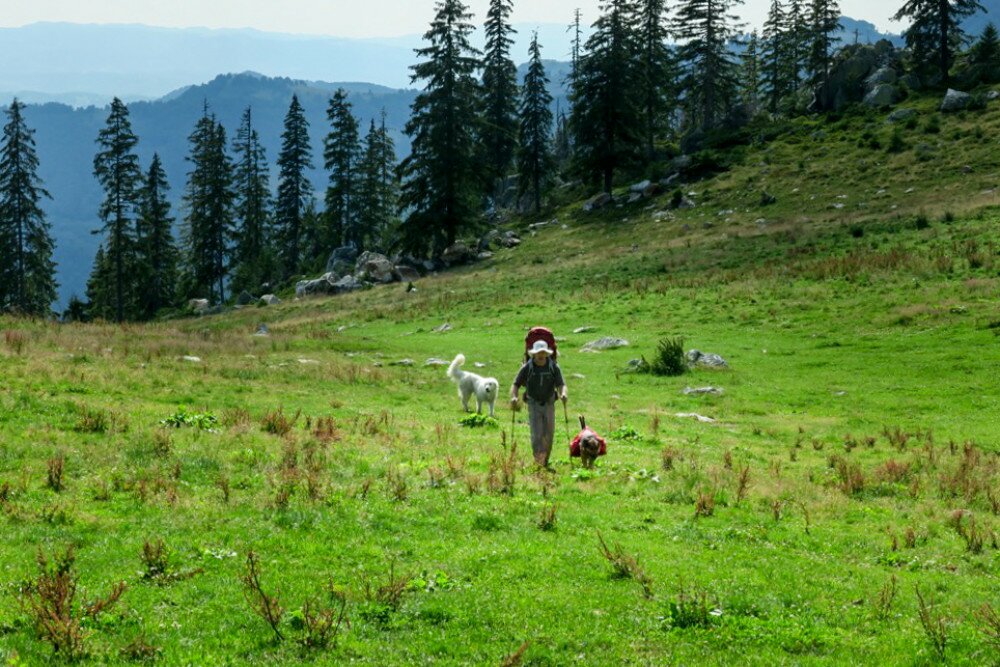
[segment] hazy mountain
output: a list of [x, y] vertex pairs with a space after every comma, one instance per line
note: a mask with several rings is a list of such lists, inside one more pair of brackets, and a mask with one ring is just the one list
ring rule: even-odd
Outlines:
[[[134, 25], [91, 25], [60, 23], [36, 23], [20, 28], [0, 28], [0, 95], [7, 99], [16, 95], [30, 103], [58, 101], [77, 106], [107, 104], [114, 95], [126, 101], [155, 99], [191, 83], [208, 81], [221, 72], [257, 71], [267, 76], [329, 81], [367, 81], [400, 89], [410, 86], [410, 66], [415, 62], [414, 49], [421, 46], [421, 35], [381, 39], [353, 39], [280, 34], [250, 30], [173, 29]], [[512, 51], [515, 62], [527, 61], [531, 31], [537, 28], [545, 57], [557, 60], [568, 60], [571, 35], [562, 24], [543, 24], [538, 26], [520, 25]], [[482, 43], [481, 30], [473, 43]]]

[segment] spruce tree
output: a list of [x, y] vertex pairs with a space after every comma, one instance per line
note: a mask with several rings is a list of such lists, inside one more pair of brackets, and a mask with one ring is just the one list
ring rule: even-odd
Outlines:
[[362, 157], [359, 167], [359, 187], [357, 203], [359, 226], [363, 249], [375, 249], [385, 252], [393, 245], [397, 222], [396, 211], [398, 199], [398, 187], [395, 175], [396, 158], [394, 144], [385, 126], [385, 115], [383, 111], [381, 126], [372, 121], [363, 143]]
[[755, 29], [750, 35], [743, 51], [740, 56], [741, 65], [740, 80], [741, 97], [751, 114], [755, 114], [760, 107], [761, 95], [761, 77], [758, 34]]
[[93, 267], [86, 285], [86, 296], [88, 301], [86, 311], [88, 319], [97, 319], [110, 320], [116, 316], [115, 289], [115, 273], [113, 264], [106, 253], [102, 242], [96, 252]]
[[605, 192], [611, 192], [615, 172], [634, 164], [643, 149], [643, 117], [638, 102], [641, 98], [641, 80], [633, 58], [638, 49], [630, 20], [631, 15], [628, 0], [607, 0], [602, 6], [602, 14], [593, 26], [594, 31], [586, 44], [586, 52], [581, 57], [577, 84], [572, 94], [573, 112], [571, 120], [574, 142], [576, 167], [586, 177], [602, 185]]
[[118, 323], [136, 313], [136, 292], [130, 281], [135, 258], [135, 232], [134, 217], [138, 203], [137, 195], [142, 176], [138, 159], [134, 151], [138, 139], [132, 130], [127, 106], [115, 97], [105, 127], [99, 132], [97, 143], [100, 149], [94, 159], [94, 174], [104, 189], [105, 198], [98, 211], [107, 237], [104, 246], [104, 260], [108, 266], [100, 267], [95, 259], [94, 276], [98, 281], [111, 280], [112, 286], [99, 285], [98, 291], [106, 298], [108, 306], [102, 309], [101, 317], [113, 317]]
[[225, 286], [233, 227], [233, 204], [234, 200], [232, 166], [231, 161], [226, 152], [226, 138], [224, 128], [209, 111], [206, 103], [203, 115], [189, 138], [191, 149], [187, 159], [192, 165], [184, 198], [187, 211], [184, 227], [184, 235], [187, 297], [206, 297], [217, 304], [225, 301]]
[[955, 55], [964, 38], [961, 21], [979, 11], [986, 11], [977, 0], [907, 0], [892, 18], [896, 21], [910, 18], [911, 22], [903, 34], [915, 69], [925, 75], [936, 73], [942, 85], [947, 86], [950, 80], [949, 72], [955, 59]]
[[518, 96], [517, 69], [510, 57], [510, 49], [515, 31], [509, 23], [509, 16], [512, 10], [512, 0], [490, 0], [485, 25], [486, 44], [483, 59], [482, 90], [483, 95], [481, 136], [480, 140], [483, 153], [485, 193], [492, 198], [495, 206], [502, 192], [502, 184], [512, 166], [517, 145], [517, 102]]
[[275, 277], [274, 251], [271, 246], [269, 209], [270, 205], [269, 169], [265, 151], [253, 126], [251, 110], [249, 106], [244, 112], [232, 146], [235, 157], [234, 172], [234, 188], [235, 194], [234, 213], [236, 229], [231, 286], [233, 292], [245, 290], [254, 293]]
[[634, 7], [638, 44], [639, 88], [642, 97], [641, 103], [644, 125], [643, 134], [647, 161], [654, 158], [654, 144], [668, 126], [676, 94], [676, 70], [673, 55], [667, 44], [669, 33], [666, 11], [666, 0], [637, 0]]
[[738, 90], [738, 68], [729, 49], [729, 41], [735, 37], [740, 25], [736, 16], [730, 13], [735, 5], [742, 4], [742, 0], [682, 0], [673, 23], [675, 37], [683, 42], [678, 54], [685, 70], [684, 87], [689, 93], [687, 100], [688, 112], [696, 127], [712, 130], [729, 110]]
[[40, 205], [41, 198], [49, 196], [37, 174], [39, 162], [35, 148], [34, 130], [28, 128], [22, 114], [24, 105], [15, 98], [5, 113], [7, 118], [0, 147], [0, 313], [5, 312], [33, 316], [44, 316], [50, 312], [50, 305], [56, 297], [55, 264], [52, 260], [53, 246], [49, 224]]
[[359, 213], [354, 201], [358, 177], [357, 170], [361, 155], [358, 122], [352, 112], [352, 106], [344, 89], [339, 88], [330, 100], [326, 116], [332, 127], [324, 142], [325, 169], [329, 172], [329, 181], [325, 198], [325, 211], [326, 223], [324, 231], [317, 238], [318, 246], [328, 253], [337, 246], [345, 244], [361, 247], [362, 243], [358, 220]]
[[789, 0], [788, 10], [785, 16], [786, 23], [784, 31], [786, 59], [786, 76], [792, 92], [797, 91], [802, 81], [802, 75], [807, 63], [809, 36], [806, 12], [803, 7], [802, 0]]
[[836, 0], [810, 0], [807, 22], [809, 39], [809, 47], [807, 63], [807, 69], [810, 83], [814, 86], [824, 85], [828, 79], [835, 45], [839, 39], [834, 35], [841, 29], [840, 20], [840, 8]]
[[980, 69], [982, 82], [991, 84], [1000, 81], [1000, 38], [996, 27], [991, 21], [985, 27], [980, 37], [970, 50], [969, 57], [969, 62]]
[[294, 94], [285, 118], [281, 150], [278, 158], [279, 180], [274, 216], [275, 235], [280, 259], [282, 279], [286, 279], [297, 273], [308, 258], [304, 257], [303, 219], [306, 208], [313, 198], [313, 191], [305, 172], [312, 167], [312, 153], [309, 141], [307, 121], [297, 97]]
[[482, 167], [477, 158], [479, 86], [474, 74], [479, 66], [478, 53], [468, 42], [474, 27], [469, 22], [471, 15], [461, 0], [440, 0], [436, 5], [436, 16], [424, 38], [428, 45], [415, 51], [422, 61], [412, 67], [412, 82], [425, 81], [425, 87], [412, 104], [411, 116], [404, 130], [411, 138], [411, 154], [401, 163], [402, 185], [400, 207], [409, 213], [403, 225], [403, 244], [410, 251], [439, 253], [455, 241], [459, 233], [475, 227], [479, 212], [479, 185], [482, 181]]
[[173, 303], [176, 295], [178, 260], [178, 252], [172, 232], [173, 218], [170, 214], [171, 207], [167, 197], [169, 186], [158, 153], [154, 155], [138, 194], [139, 204], [137, 222], [137, 274], [141, 299], [137, 315], [147, 318], [152, 317], [159, 310]]
[[548, 90], [549, 80], [545, 72], [536, 32], [532, 37], [528, 70], [524, 80], [520, 110], [520, 138], [518, 154], [519, 191], [521, 195], [531, 193], [536, 214], [541, 212], [541, 199], [549, 184], [555, 167], [550, 140], [553, 120], [551, 108], [552, 97]]
[[763, 27], [763, 37], [761, 41], [760, 65], [762, 92], [767, 98], [768, 109], [773, 113], [778, 110], [779, 101], [790, 92], [791, 86], [787, 74], [789, 70], [788, 63], [788, 54], [786, 30], [786, 17], [780, 0], [772, 0], [768, 15]]

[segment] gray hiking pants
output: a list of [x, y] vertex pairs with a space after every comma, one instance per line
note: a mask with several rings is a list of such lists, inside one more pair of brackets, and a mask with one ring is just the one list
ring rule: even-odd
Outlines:
[[540, 464], [547, 465], [550, 457], [554, 437], [555, 421], [555, 401], [550, 401], [545, 404], [540, 404], [528, 399], [528, 418], [530, 427], [532, 448], [535, 461]]

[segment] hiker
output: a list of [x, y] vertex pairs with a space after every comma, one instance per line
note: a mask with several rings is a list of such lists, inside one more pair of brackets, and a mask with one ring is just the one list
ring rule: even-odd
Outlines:
[[528, 406], [528, 411], [532, 448], [535, 462], [539, 465], [547, 467], [553, 443], [555, 426], [555, 403], [557, 399], [567, 403], [567, 389], [563, 379], [561, 370], [556, 362], [553, 351], [545, 340], [535, 340], [527, 353], [529, 357], [517, 374], [511, 388], [511, 408], [516, 411], [519, 406], [518, 393], [521, 387], [525, 387], [525, 400]]

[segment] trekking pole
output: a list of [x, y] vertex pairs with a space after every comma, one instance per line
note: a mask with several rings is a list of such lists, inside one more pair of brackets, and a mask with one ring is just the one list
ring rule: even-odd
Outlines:
[[[570, 436], [567, 405], [566, 401], [562, 401], [564, 408], [565, 428], [568, 445], [572, 450], [572, 439]], [[570, 456], [570, 463], [572, 463], [572, 456]]]
[[515, 429], [516, 419], [517, 405], [513, 403], [511, 405], [512, 420], [511, 427], [511, 442], [512, 450], [516, 442]]

